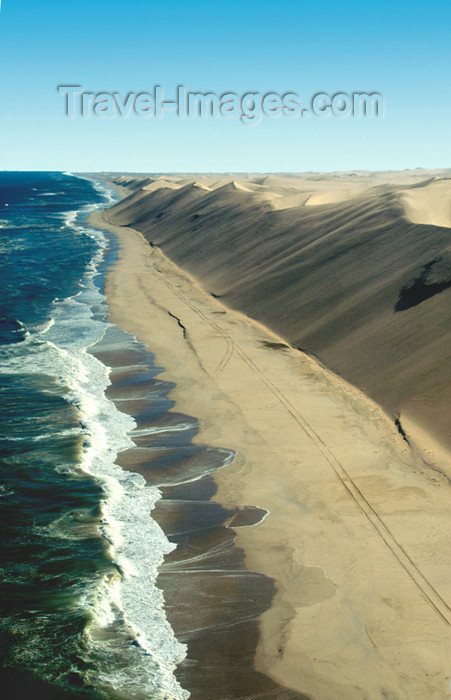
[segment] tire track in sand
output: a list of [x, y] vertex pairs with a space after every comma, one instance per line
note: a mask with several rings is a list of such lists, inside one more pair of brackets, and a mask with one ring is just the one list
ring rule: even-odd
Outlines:
[[300, 411], [296, 409], [287, 397], [230, 336], [204, 312], [186, 298], [150, 261], [148, 256], [146, 260], [146, 265], [151, 273], [159, 278], [173, 294], [220, 335], [224, 338], [227, 344], [226, 353], [216, 369], [214, 375], [223, 370], [228, 364], [234, 352], [238, 354], [252, 372], [256, 374], [283, 406], [298, 424], [309, 439], [313, 442], [345, 489], [348, 495], [374, 530], [377, 535], [386, 546], [417, 588], [422, 596], [435, 612], [447, 625], [451, 625], [451, 608], [426, 577], [422, 573], [409, 555], [398, 541], [341, 463], [318, 433]]

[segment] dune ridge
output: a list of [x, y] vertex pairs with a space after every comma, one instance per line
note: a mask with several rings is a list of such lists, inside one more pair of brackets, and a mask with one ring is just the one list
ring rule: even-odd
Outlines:
[[[153, 239], [158, 227], [152, 223], [151, 246], [137, 230], [111, 224], [99, 217], [97, 226], [108, 226], [120, 237], [120, 260], [107, 279], [107, 297], [112, 320], [148, 344], [175, 383], [172, 395], [180, 409], [186, 408], [201, 421], [199, 439], [213, 446], [233, 448], [238, 456], [232, 465], [215, 473], [216, 500], [229, 509], [257, 507], [268, 514], [256, 527], [237, 527], [236, 541], [246, 554], [246, 567], [274, 579], [277, 589], [272, 605], [260, 618], [260, 636], [254, 667], [289, 689], [315, 700], [374, 700], [426, 698], [442, 700], [448, 697], [451, 612], [447, 555], [449, 520], [449, 481], [414, 450], [386, 414], [370, 398], [275, 333], [243, 313], [231, 310], [205, 282], [207, 272], [214, 281], [229, 256], [214, 230], [222, 221], [214, 212], [221, 206], [225, 216], [231, 205], [239, 210], [225, 221], [243, 257], [256, 254], [249, 236], [241, 236], [238, 224], [245, 218], [250, 228], [258, 217], [277, 211], [268, 203], [241, 191], [221, 190], [225, 182], [211, 178], [212, 192], [196, 194], [183, 177], [177, 195], [167, 191], [151, 193], [160, 203], [152, 212], [159, 216], [170, 246], [183, 245], [186, 255], [199, 256], [203, 246], [217, 245], [218, 268], [207, 248], [202, 284], [167, 258]], [[379, 196], [392, 193], [379, 182], [360, 213], [362, 222], [375, 210], [387, 208]], [[212, 242], [206, 232], [170, 230], [170, 216], [177, 223], [181, 212], [186, 226], [208, 216]], [[142, 202], [134, 193], [134, 216], [141, 206], [142, 224], [149, 225], [148, 201]], [[323, 230], [323, 236], [309, 238], [309, 251], [334, 238], [332, 231]], [[246, 285], [259, 272], [241, 267]], [[396, 212], [403, 212], [397, 199], [393, 204]], [[123, 201], [125, 217], [131, 201]], [[385, 219], [382, 211], [376, 230]], [[292, 254], [298, 253], [294, 239]]]
[[[377, 401], [395, 419], [407, 415], [432, 433], [447, 448], [451, 448], [451, 290], [447, 289], [451, 281], [451, 182], [447, 172], [407, 171], [400, 173], [348, 173], [253, 176], [172, 176], [171, 190], [166, 186], [167, 176], [161, 178], [161, 188], [135, 191], [107, 213], [109, 222], [134, 228], [202, 283], [204, 288], [229, 306], [265, 324], [295, 347], [310, 353]], [[202, 182], [208, 189], [200, 190], [197, 185]]]

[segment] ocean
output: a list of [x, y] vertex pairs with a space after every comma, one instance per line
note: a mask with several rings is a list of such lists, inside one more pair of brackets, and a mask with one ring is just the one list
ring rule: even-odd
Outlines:
[[[186, 656], [186, 645], [178, 642], [166, 618], [162, 593], [155, 583], [158, 567], [174, 546], [150, 514], [161, 492], [140, 474], [115, 465], [117, 453], [134, 447], [132, 439], [161, 432], [192, 433], [196, 421], [164, 427], [164, 418], [173, 404], [166, 396], [169, 385], [159, 386], [152, 355], [131, 336], [108, 323], [103, 288], [105, 272], [114, 261], [117, 246], [113, 237], [88, 226], [88, 213], [112, 203], [115, 196], [100, 183], [61, 172], [29, 173], [4, 172], [0, 174], [0, 353], [1, 357], [0, 408], [2, 418], [0, 508], [1, 527], [0, 634], [2, 665], [1, 684], [7, 696], [184, 699], [190, 695], [175, 678], [174, 669]], [[107, 395], [112, 369], [99, 359], [102, 355], [121, 368], [121, 357], [126, 366], [126, 382], [119, 377], [118, 387], [136, 401], [136, 380], [146, 380], [146, 390], [154, 396], [142, 426], [127, 412], [121, 412]], [[216, 455], [216, 467], [231, 459], [231, 454]], [[180, 480], [195, 478], [192, 473]]]
[[88, 214], [114, 203], [116, 195], [100, 181], [58, 172], [32, 173], [4, 172], [0, 174], [0, 414], [3, 422], [0, 438], [0, 694], [7, 700], [23, 696], [36, 700], [105, 699], [168, 700], [270, 697], [285, 700], [301, 697], [254, 670], [254, 656], [259, 637], [259, 617], [269, 607], [275, 593], [274, 581], [245, 567], [245, 554], [235, 543], [235, 528], [256, 524], [267, 512], [253, 506], [229, 511], [213, 499], [217, 488], [211, 473], [234, 462], [235, 452], [193, 442], [200, 426], [197, 419], [180, 412], [169, 394], [174, 387], [147, 347], [109, 321], [104, 289], [106, 274], [117, 258], [118, 246], [115, 236], [91, 227]]

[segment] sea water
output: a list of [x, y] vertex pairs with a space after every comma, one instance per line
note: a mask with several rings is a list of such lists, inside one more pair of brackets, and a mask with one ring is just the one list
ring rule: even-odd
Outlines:
[[0, 646], [3, 668], [28, 674], [30, 693], [37, 682], [43, 697], [52, 697], [53, 688], [81, 697], [180, 699], [190, 694], [178, 684], [173, 671], [186, 655], [186, 646], [177, 641], [165, 615], [163, 597], [155, 582], [159, 565], [174, 547], [150, 514], [161, 493], [141, 476], [116, 466], [116, 455], [132, 445], [129, 433], [136, 427], [133, 418], [119, 411], [105, 395], [109, 382], [109, 370], [89, 350], [116, 330], [107, 322], [102, 277], [114, 254], [115, 240], [87, 225], [87, 213], [111, 203], [115, 197], [102, 184], [65, 173], [0, 173], [0, 409], [3, 423], [0, 441], [0, 511], [2, 542], [0, 581]]

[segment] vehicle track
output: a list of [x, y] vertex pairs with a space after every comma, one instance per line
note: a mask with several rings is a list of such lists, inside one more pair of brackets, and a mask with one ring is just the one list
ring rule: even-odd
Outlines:
[[161, 280], [172, 293], [219, 334], [228, 342], [226, 354], [214, 372], [217, 373], [226, 367], [235, 351], [245, 363], [261, 380], [286, 409], [308, 437], [313, 442], [360, 511], [367, 520], [375, 532], [387, 547], [429, 604], [437, 614], [447, 625], [451, 625], [451, 608], [438, 592], [418, 568], [409, 555], [398, 541], [340, 462], [314, 428], [278, 387], [232, 339], [227, 333], [194, 304], [185, 298], [166, 278], [162, 272], [158, 270], [146, 258], [146, 264], [150, 271]]
[[233, 355], [234, 349], [234, 344], [231, 338], [227, 335], [222, 334], [226, 341], [227, 345], [225, 353], [221, 361], [217, 367], [213, 372], [213, 376], [216, 376], [224, 370], [228, 365]]

